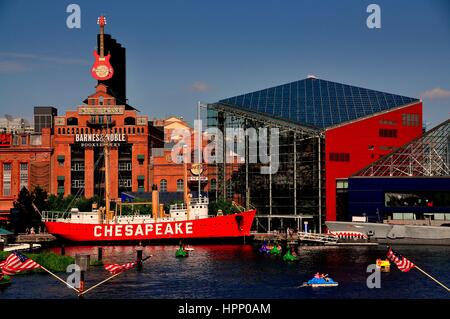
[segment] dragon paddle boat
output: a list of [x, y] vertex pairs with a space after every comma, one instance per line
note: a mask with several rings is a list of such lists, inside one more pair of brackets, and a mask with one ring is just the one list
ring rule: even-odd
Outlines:
[[288, 251], [283, 257], [283, 261], [294, 261], [298, 260], [298, 258], [296, 254], [291, 253], [291, 252], [289, 249]]
[[276, 256], [281, 255], [281, 251], [282, 249], [280, 245], [276, 244], [271, 248], [270, 253], [270, 254]]
[[185, 246], [180, 245], [180, 246], [177, 250], [175, 254], [175, 257], [180, 258], [188, 257], [189, 256], [189, 252], [183, 247]]

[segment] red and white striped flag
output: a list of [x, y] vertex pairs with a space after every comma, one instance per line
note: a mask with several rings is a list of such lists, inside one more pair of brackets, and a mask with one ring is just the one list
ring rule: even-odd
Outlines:
[[403, 272], [407, 272], [416, 266], [415, 265], [415, 264], [410, 261], [409, 260], [398, 253], [394, 251], [393, 251], [391, 247], [389, 247], [389, 250], [387, 254], [388, 259], [396, 264], [399, 270]]
[[119, 264], [106, 264], [105, 263], [104, 268], [112, 274], [117, 274], [124, 271], [128, 270], [134, 267], [137, 263], [138, 262], [131, 262], [133, 263]]
[[8, 256], [6, 260], [0, 263], [0, 267], [4, 275], [13, 275], [22, 271], [26, 271], [42, 267], [39, 264], [18, 252], [13, 252]]

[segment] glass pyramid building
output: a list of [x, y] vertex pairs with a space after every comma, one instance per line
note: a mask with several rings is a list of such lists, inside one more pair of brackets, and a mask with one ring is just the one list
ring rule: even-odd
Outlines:
[[391, 109], [419, 101], [419, 99], [372, 90], [324, 80], [313, 77], [305, 79], [253, 92], [220, 100], [218, 103], [246, 111], [260, 114], [306, 126], [322, 129]]
[[369, 166], [355, 174], [354, 176], [423, 176], [434, 177], [445, 176], [450, 177], [450, 119], [449, 119], [421, 136], [375, 162]]

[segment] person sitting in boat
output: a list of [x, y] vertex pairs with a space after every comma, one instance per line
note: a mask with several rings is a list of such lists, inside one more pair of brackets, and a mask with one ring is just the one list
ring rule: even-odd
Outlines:
[[318, 279], [322, 278], [321, 277], [319, 272], [317, 272], [314, 276], [314, 278]]
[[291, 255], [296, 256], [297, 256], [297, 254], [294, 247], [291, 247], [290, 252], [291, 250]]

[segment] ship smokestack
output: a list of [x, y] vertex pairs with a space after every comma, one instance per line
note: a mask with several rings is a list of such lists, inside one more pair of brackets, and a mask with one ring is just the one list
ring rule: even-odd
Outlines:
[[159, 193], [156, 185], [154, 183], [152, 186], [152, 214], [156, 222], [158, 216], [159, 210]]
[[164, 209], [164, 204], [160, 203], [159, 206], [160, 219], [161, 218], [165, 217], [164, 216], [164, 212], [165, 214]]

